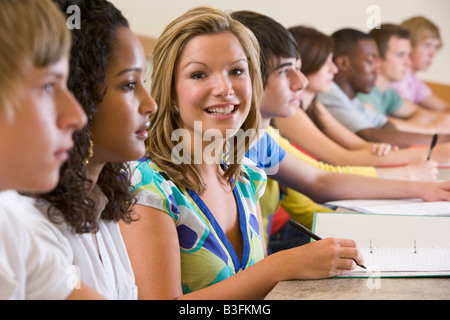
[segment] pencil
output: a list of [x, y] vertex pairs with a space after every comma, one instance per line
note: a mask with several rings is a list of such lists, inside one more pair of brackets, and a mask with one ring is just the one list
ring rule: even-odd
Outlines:
[[[322, 238], [315, 234], [310, 230], [299, 223], [297, 221], [290, 219], [289, 221], [288, 219], [289, 224], [306, 235], [315, 240], [322, 240]], [[363, 265], [358, 264], [354, 259], [352, 259], [356, 264], [358, 266], [365, 269], [367, 268]]]

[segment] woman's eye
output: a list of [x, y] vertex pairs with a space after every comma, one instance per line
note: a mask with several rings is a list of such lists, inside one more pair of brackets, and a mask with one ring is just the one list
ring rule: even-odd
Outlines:
[[122, 87], [127, 91], [131, 91], [134, 90], [136, 86], [136, 82], [131, 82], [126, 84]]
[[245, 73], [245, 70], [242, 68], [235, 68], [237, 69], [233, 69], [231, 73], [233, 75], [237, 76], [241, 75]]
[[202, 79], [206, 76], [202, 73], [200, 72], [196, 72], [192, 74], [191, 75], [191, 79], [198, 80]]

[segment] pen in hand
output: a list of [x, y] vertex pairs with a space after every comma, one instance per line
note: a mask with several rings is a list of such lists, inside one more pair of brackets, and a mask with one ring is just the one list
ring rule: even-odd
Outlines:
[[[306, 235], [317, 241], [323, 239], [321, 238], [315, 234], [310, 230], [299, 223], [291, 219], [287, 221], [289, 222], [289, 224]], [[363, 265], [358, 264], [354, 259], [352, 259], [356, 264], [358, 266], [365, 269], [367, 268]]]
[[428, 155], [427, 160], [430, 160], [431, 155], [432, 151], [435, 146], [437, 142], [438, 135], [436, 132], [433, 136], [429, 151]]

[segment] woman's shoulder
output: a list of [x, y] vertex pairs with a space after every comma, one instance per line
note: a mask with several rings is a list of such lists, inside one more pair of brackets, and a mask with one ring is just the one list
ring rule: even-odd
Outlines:
[[251, 160], [245, 157], [243, 162], [241, 166], [242, 178], [243, 181], [246, 182], [246, 185], [251, 187], [256, 196], [256, 200], [260, 198], [264, 192], [267, 181], [267, 176], [264, 170], [260, 168]]
[[164, 182], [162, 181], [168, 180], [163, 171], [154, 163], [149, 159], [145, 157], [135, 161], [129, 162], [129, 172], [132, 184], [135, 190], [140, 187], [152, 184], [160, 184]]
[[184, 192], [185, 190], [180, 189], [165, 172], [149, 159], [145, 158], [129, 163], [131, 179], [131, 183], [133, 187], [132, 191], [136, 199], [137, 204], [149, 206], [175, 215], [178, 213], [177, 206], [179, 204], [186, 204], [187, 202]]
[[250, 180], [267, 180], [267, 176], [265, 172], [265, 171], [258, 167], [256, 163], [252, 160], [246, 157], [244, 157], [241, 167], [241, 169], [245, 177]]

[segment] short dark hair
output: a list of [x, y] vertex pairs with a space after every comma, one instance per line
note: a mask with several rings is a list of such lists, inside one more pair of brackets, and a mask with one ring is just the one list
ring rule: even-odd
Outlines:
[[287, 58], [298, 57], [297, 47], [296, 42], [291, 33], [282, 25], [270, 17], [251, 11], [242, 10], [231, 13], [232, 18], [243, 24], [253, 32], [259, 43], [261, 51], [261, 73], [263, 80], [263, 86], [266, 87], [269, 70], [268, 60], [269, 61], [282, 57]]
[[334, 40], [334, 60], [339, 56], [346, 55], [350, 55], [353, 50], [357, 45], [360, 40], [365, 40], [369, 39], [374, 40], [371, 35], [355, 29], [349, 28], [345, 28], [336, 31], [331, 35]]
[[369, 33], [376, 41], [381, 58], [384, 58], [388, 47], [389, 40], [393, 37], [397, 37], [401, 39], [410, 39], [410, 32], [405, 28], [399, 25], [387, 23], [385, 24], [381, 24], [380, 28], [371, 30]]

